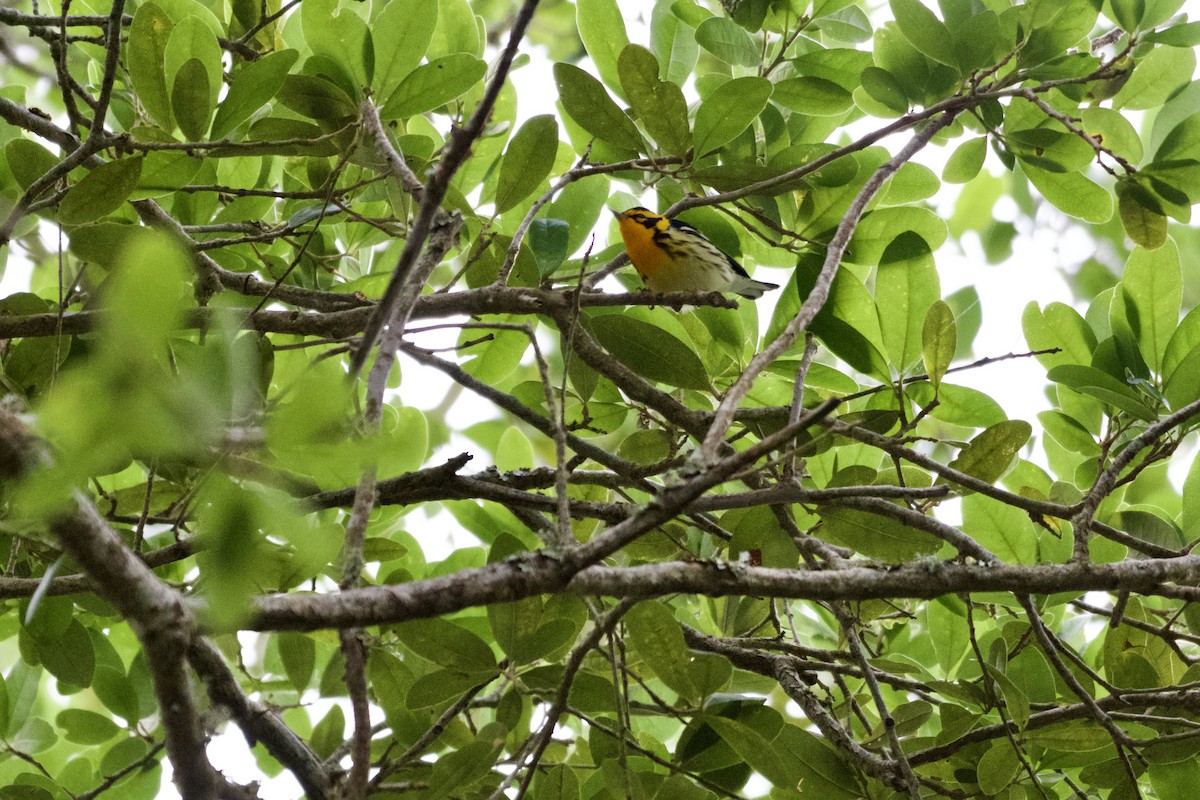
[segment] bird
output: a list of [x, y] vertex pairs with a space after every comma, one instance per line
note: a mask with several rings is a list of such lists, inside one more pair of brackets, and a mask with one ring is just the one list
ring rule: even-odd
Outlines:
[[752, 279], [738, 262], [713, 244], [695, 228], [677, 219], [671, 219], [639, 206], [622, 211], [613, 210], [630, 260], [650, 291], [657, 293], [688, 291], [707, 291], [732, 292], [750, 299], [758, 299], [765, 291], [776, 289], [778, 285]]

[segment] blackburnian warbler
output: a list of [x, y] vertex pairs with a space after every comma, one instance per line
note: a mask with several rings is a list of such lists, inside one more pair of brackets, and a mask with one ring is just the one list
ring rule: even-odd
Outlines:
[[751, 279], [738, 262], [718, 248], [693, 227], [678, 220], [670, 219], [641, 207], [634, 207], [622, 212], [614, 211], [630, 259], [648, 289], [653, 292], [702, 291], [732, 292], [754, 300], [768, 290], [775, 289], [777, 285]]

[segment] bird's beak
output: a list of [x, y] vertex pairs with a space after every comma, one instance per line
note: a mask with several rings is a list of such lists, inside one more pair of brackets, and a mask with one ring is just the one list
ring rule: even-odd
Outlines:
[[610, 212], [617, 218], [619, 219], [624, 216], [624, 212], [609, 208]]

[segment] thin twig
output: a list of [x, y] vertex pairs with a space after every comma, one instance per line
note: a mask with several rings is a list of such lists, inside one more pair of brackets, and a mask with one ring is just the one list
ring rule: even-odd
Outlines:
[[411, 273], [426, 242], [454, 174], [469, 155], [471, 146], [481, 133], [508, 74], [522, 39], [539, 1], [525, 0], [514, 21], [509, 40], [494, 68], [493, 75], [478, 106], [467, 124], [453, 131], [437, 165], [428, 176], [419, 211], [410, 228], [409, 234], [387, 287], [364, 330], [360, 346], [351, 359], [350, 375], [357, 376], [386, 326], [395, 325], [401, 328], [408, 311], [399, 307], [405, 295], [414, 297], [420, 292], [410, 290]]

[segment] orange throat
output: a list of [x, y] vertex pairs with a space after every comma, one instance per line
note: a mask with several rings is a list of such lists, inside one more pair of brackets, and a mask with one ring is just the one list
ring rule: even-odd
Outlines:
[[619, 217], [619, 226], [629, 258], [643, 280], [648, 279], [669, 260], [667, 254], [653, 242], [653, 232], [634, 220], [624, 217]]

